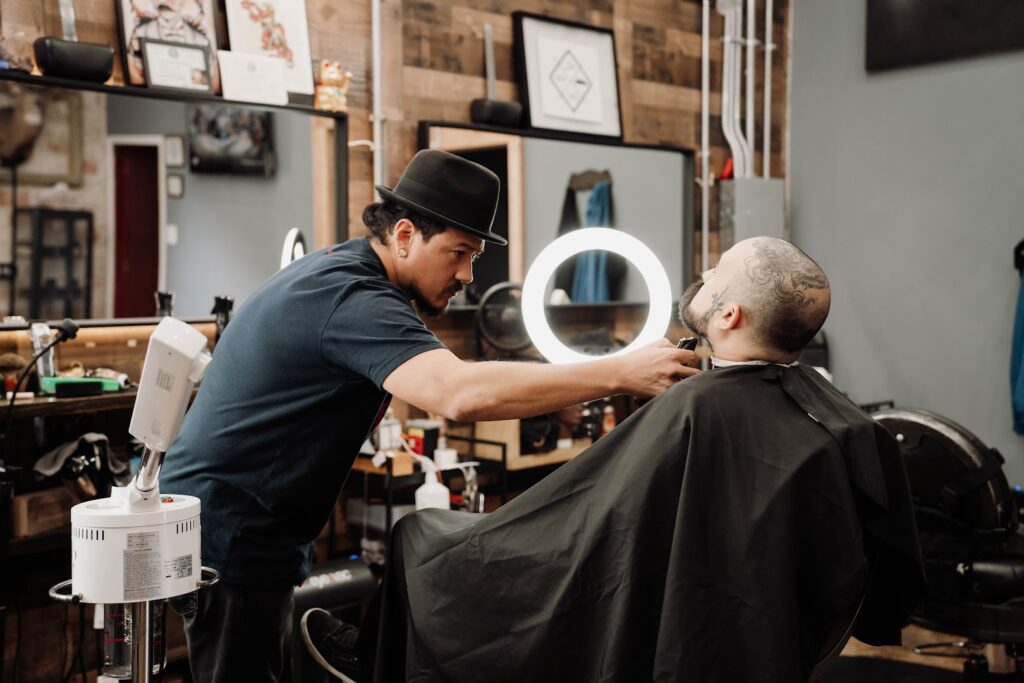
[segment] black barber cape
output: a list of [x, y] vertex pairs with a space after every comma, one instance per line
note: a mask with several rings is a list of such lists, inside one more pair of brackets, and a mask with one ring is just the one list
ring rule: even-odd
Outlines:
[[376, 681], [582, 681], [791, 682], [804, 680], [860, 604], [870, 579], [854, 635], [871, 644], [898, 643], [900, 629], [922, 590], [924, 580], [907, 479], [898, 448], [891, 436], [810, 368], [769, 365], [717, 369], [684, 381], [634, 414], [588, 450], [494, 513], [485, 515], [429, 510], [405, 517], [395, 528], [383, 590], [375, 672]]

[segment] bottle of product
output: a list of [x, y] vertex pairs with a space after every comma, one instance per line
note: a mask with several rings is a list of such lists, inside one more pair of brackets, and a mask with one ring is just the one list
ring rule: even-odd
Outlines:
[[435, 450], [433, 456], [435, 465], [440, 469], [449, 468], [458, 464], [458, 454], [456, 450], [447, 446], [445, 437], [438, 438], [438, 446]]
[[601, 434], [602, 436], [610, 432], [616, 425], [616, 420], [614, 408], [610, 405], [606, 405], [603, 410], [601, 428]]
[[438, 480], [435, 463], [424, 456], [414, 455], [424, 472], [425, 480], [424, 484], [415, 491], [415, 501], [417, 510], [432, 508], [450, 510], [450, 490]]

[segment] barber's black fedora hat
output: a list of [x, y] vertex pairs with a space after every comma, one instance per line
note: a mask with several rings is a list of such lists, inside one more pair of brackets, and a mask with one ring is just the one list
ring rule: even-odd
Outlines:
[[500, 190], [500, 179], [491, 171], [476, 163], [443, 151], [429, 149], [420, 151], [413, 157], [393, 189], [377, 184], [376, 189], [383, 198], [396, 202], [415, 211], [499, 245], [507, 245], [507, 240], [492, 231]]

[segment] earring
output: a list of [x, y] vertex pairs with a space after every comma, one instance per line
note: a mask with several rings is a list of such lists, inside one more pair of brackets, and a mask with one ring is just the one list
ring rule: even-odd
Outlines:
[[406, 249], [402, 248], [401, 247], [398, 251], [398, 253], [399, 257], [404, 258], [408, 256], [408, 253]]

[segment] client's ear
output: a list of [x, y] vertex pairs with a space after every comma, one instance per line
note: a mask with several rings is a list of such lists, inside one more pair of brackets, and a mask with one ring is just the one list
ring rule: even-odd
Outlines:
[[739, 326], [743, 315], [741, 307], [735, 303], [730, 303], [724, 307], [719, 317], [715, 322], [716, 327], [721, 330], [734, 330]]

